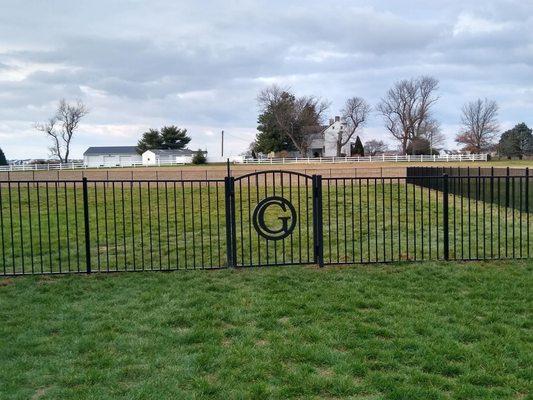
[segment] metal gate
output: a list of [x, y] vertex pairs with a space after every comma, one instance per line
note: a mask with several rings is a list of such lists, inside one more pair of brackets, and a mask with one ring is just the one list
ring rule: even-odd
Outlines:
[[227, 220], [227, 231], [230, 235], [227, 248], [229, 265], [235, 267], [269, 266], [276, 265], [322, 264], [321, 228], [320, 177], [289, 171], [266, 171], [252, 173], [235, 178], [231, 177], [226, 178], [226, 215], [231, 216]]

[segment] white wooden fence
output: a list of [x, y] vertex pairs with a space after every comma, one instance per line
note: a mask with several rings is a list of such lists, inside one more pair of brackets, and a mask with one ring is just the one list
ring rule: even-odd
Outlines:
[[[345, 163], [368, 162], [435, 162], [480, 161], [487, 161], [487, 154], [455, 154], [453, 155], [414, 155], [410, 156], [394, 155], [385, 155], [361, 157], [307, 157], [285, 158], [264, 158], [256, 159], [241, 157], [231, 157], [230, 161], [236, 164], [268, 164], [273, 165], [303, 163], [301, 164], [322, 163]], [[122, 165], [118, 165], [114, 164], [110, 165], [88, 166], [83, 163], [77, 162], [72, 163], [38, 164], [28, 164], [0, 166], [0, 172], [9, 171], [36, 171], [69, 170], [99, 168], [125, 168], [146, 167], [140, 162], [132, 162]], [[184, 162], [178, 162], [164, 161], [151, 166], [161, 166], [184, 165]], [[207, 162], [221, 162], [223, 159], [216, 158], [210, 159], [208, 158]]]
[[[122, 165], [113, 164], [93, 165], [89, 166], [83, 163], [76, 163], [39, 164], [26, 164], [16, 165], [0, 166], [0, 172], [13, 171], [41, 171], [64, 170], [93, 169], [124, 168], [146, 167], [142, 162], [129, 162]], [[186, 163], [180, 162], [172, 162], [159, 162], [154, 165], [147, 165], [150, 166], [162, 166], [183, 165]]]
[[368, 162], [449, 162], [482, 161], [487, 161], [487, 154], [453, 154], [451, 155], [381, 155], [361, 157], [307, 157], [285, 158], [262, 158], [258, 159], [246, 158], [241, 162], [244, 164], [272, 164], [270, 165], [302, 163], [304, 164], [317, 163], [345, 163]]

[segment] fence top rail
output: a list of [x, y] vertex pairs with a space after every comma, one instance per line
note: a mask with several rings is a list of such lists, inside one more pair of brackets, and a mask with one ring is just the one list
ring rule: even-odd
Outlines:
[[355, 162], [389, 161], [400, 162], [412, 162], [423, 161], [427, 162], [434, 161], [444, 162], [449, 161], [487, 161], [488, 157], [487, 154], [446, 154], [444, 155], [385, 155], [363, 156], [336, 156], [314, 157], [288, 157], [258, 158], [244, 158], [240, 163], [249, 164], [279, 164], [302, 163], [332, 163]]
[[287, 170], [265, 170], [261, 171], [256, 171], [235, 177], [236, 180], [246, 178], [250, 176], [264, 175], [271, 174], [280, 174], [297, 175], [305, 178], [312, 179], [312, 176], [310, 175], [295, 171]]
[[79, 184], [83, 183], [83, 180], [65, 180], [59, 179], [61, 180], [0, 180], [0, 184], [28, 184], [47, 183], [79, 183]]
[[[109, 180], [103, 179], [87, 179], [87, 183], [122, 183], [224, 183], [224, 179], [136, 179], [132, 180], [130, 179], [126, 180], [122, 180], [110, 179]], [[37, 180], [33, 182], [38, 182]]]
[[[503, 176], [481, 175], [480, 176], [474, 175], [469, 176], [433, 175], [419, 175], [417, 176], [379, 176], [357, 177], [322, 177], [322, 180], [328, 181], [329, 180], [375, 180], [373, 179], [403, 180], [407, 179], [412, 180], [418, 180], [427, 179], [440, 180], [445, 178], [449, 179], [462, 180], [469, 180], [494, 178], [495, 179], [525, 179], [529, 177], [524, 175], [516, 176], [518, 175]], [[533, 177], [529, 176], [530, 180]]]
[[[105, 179], [101, 180], [87, 179], [86, 182], [89, 183], [183, 183], [224, 183], [224, 179], [180, 179], [176, 180], [166, 179], [147, 179], [123, 180], [111, 179], [107, 180]], [[26, 184], [53, 183], [83, 183], [84, 179], [74, 180], [65, 180], [61, 179], [59, 180], [0, 180], [0, 184], [13, 184], [22, 183]]]
[[[395, 180], [403, 180], [408, 179], [412, 180], [433, 179], [467, 180], [486, 179], [497, 179], [501, 180], [510, 179], [532, 179], [533, 175], [461, 175], [463, 176], [442, 174], [436, 175], [416, 175], [410, 176], [406, 175], [400, 176], [344, 176], [326, 176], [315, 174], [326, 181], [333, 180], [376, 180], [380, 179]], [[86, 179], [86, 183], [129, 183], [133, 184], [138, 183], [224, 183], [225, 179], [137, 179], [133, 180], [109, 179]], [[82, 184], [85, 179], [73, 180], [61, 180], [0, 180], [0, 184], [5, 185], [30, 184]], [[297, 172], [280, 170], [267, 170], [247, 174], [235, 177], [235, 180], [241, 180], [251, 176], [274, 174], [278, 173], [283, 174], [300, 176], [312, 180], [312, 176]]]
[[[524, 179], [531, 178], [531, 176], [523, 175], [469, 175], [471, 176], [448, 175], [449, 180], [450, 179], [476, 179], [483, 178], [504, 179]], [[434, 178], [439, 176], [432, 176]], [[412, 177], [410, 178], [414, 178], [416, 177]]]

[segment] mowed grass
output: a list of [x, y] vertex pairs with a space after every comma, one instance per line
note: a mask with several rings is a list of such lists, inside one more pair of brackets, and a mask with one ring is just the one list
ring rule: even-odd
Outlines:
[[282, 267], [246, 270], [193, 271], [169, 273], [132, 273], [71, 276], [3, 278], [0, 283], [0, 398], [5, 399], [314, 399], [520, 399], [531, 398], [533, 374], [532, 317], [533, 260], [509, 262], [400, 264], [351, 267]]

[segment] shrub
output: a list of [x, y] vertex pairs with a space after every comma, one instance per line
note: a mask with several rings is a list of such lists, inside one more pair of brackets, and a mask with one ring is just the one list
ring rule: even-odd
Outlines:
[[194, 155], [192, 159], [192, 163], [197, 165], [201, 164], [205, 164], [207, 161], [205, 155], [203, 151], [199, 149]]
[[1, 148], [0, 149], [0, 165], [8, 165], [7, 159], [6, 158]]
[[351, 146], [351, 150], [350, 152], [352, 157], [355, 156], [359, 156], [364, 157], [365, 153], [364, 151], [364, 147], [359, 136], [357, 136], [356, 139], [355, 143]]

